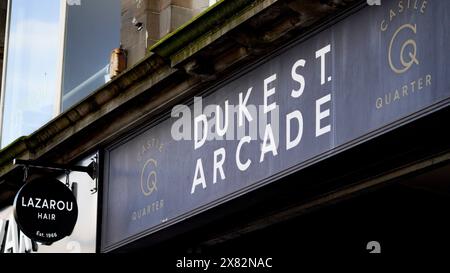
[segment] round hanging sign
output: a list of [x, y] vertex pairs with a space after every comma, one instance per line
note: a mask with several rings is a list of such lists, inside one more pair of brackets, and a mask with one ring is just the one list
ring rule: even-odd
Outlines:
[[23, 233], [31, 239], [44, 244], [50, 244], [62, 239], [71, 234], [77, 221], [78, 213], [77, 203], [75, 197], [70, 189], [64, 184], [57, 179], [49, 178], [39, 178], [26, 183], [19, 191], [16, 196], [14, 202], [14, 214], [16, 222]]

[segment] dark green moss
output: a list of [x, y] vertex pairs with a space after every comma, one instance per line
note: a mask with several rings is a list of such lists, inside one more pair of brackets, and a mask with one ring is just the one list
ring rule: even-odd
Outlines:
[[150, 52], [153, 52], [165, 58], [167, 58], [197, 38], [224, 21], [234, 16], [239, 11], [253, 4], [257, 0], [240, 0], [226, 1], [222, 0], [189, 21], [176, 30], [165, 37], [149, 49]]

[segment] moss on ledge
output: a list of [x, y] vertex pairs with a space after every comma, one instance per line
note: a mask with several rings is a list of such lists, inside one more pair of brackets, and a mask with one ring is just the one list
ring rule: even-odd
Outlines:
[[257, 0], [221, 0], [184, 24], [174, 31], [167, 35], [162, 39], [151, 47], [149, 48], [148, 52], [153, 52], [162, 57], [167, 58], [200, 36], [234, 15], [245, 7], [253, 4]]

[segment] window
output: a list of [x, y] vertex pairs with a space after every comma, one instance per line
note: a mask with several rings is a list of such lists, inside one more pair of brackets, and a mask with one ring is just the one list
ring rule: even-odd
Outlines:
[[7, 38], [4, 77], [2, 92], [2, 106], [1, 147], [6, 146], [22, 135], [30, 134], [57, 114], [57, 96], [58, 84], [57, 80], [58, 54], [60, 46], [61, 23], [60, 16], [60, 6], [58, 1], [50, 0], [11, 0], [9, 7], [9, 28], [7, 32]]
[[61, 112], [69, 108], [93, 92], [109, 80], [109, 73], [108, 69], [111, 51], [120, 46], [120, 0], [9, 0], [8, 9], [9, 18], [7, 29], [6, 49], [1, 102], [0, 135], [2, 148], [8, 145], [21, 136], [31, 134]]
[[120, 0], [84, 0], [76, 4], [68, 5], [66, 14], [66, 29], [64, 55], [62, 97], [62, 109], [63, 111], [72, 106], [104, 84], [109, 80], [109, 64], [111, 51], [120, 46]]

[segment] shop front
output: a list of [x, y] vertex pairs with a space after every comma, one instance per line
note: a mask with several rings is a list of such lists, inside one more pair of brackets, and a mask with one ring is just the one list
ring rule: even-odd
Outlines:
[[[212, 86], [188, 98], [106, 147], [105, 156], [101, 251], [150, 250], [155, 247], [186, 250], [198, 246], [213, 250], [231, 244], [238, 250], [247, 239], [255, 252], [257, 242], [268, 237], [273, 224], [282, 225], [286, 238], [298, 238], [295, 225], [289, 227], [286, 221], [301, 221], [304, 212], [338, 200], [349, 198], [354, 205], [364, 210], [364, 197], [350, 198], [374, 187], [389, 186], [366, 198], [382, 199], [395, 191], [395, 182], [448, 161], [442, 136], [430, 141], [426, 132], [440, 125], [438, 119], [445, 120], [450, 94], [449, 70], [445, 56], [449, 35], [441, 23], [450, 6], [443, 2], [421, 2], [387, 1], [381, 7], [361, 6], [317, 29], [308, 37], [295, 40], [236, 71], [233, 75], [215, 80]], [[360, 245], [352, 249], [365, 251], [372, 231], [373, 237], [384, 237], [370, 228], [353, 234]], [[385, 206], [380, 206], [387, 218], [394, 217]], [[349, 215], [358, 211], [346, 208], [338, 213]], [[407, 191], [399, 190], [398, 199], [407, 198]], [[312, 213], [328, 218], [325, 210]], [[441, 180], [442, 193], [446, 194], [447, 185]], [[401, 189], [415, 186], [401, 182]], [[326, 220], [317, 216], [317, 226]], [[422, 187], [434, 189], [422, 180]], [[428, 146], [424, 151], [417, 152], [420, 146]], [[367, 204], [368, 211], [378, 207]], [[281, 246], [274, 240], [269, 245]], [[176, 237], [172, 243], [164, 242]], [[336, 205], [336, 209], [346, 205]]]
[[[83, 238], [82, 251], [111, 252], [143, 252], [170, 256], [223, 254], [259, 258], [265, 266], [272, 264], [271, 257], [295, 247], [298, 253], [314, 254], [399, 252], [408, 249], [430, 250], [437, 245], [432, 242], [450, 242], [444, 231], [447, 226], [442, 220], [448, 207], [450, 150], [449, 133], [445, 129], [450, 113], [450, 67], [447, 52], [450, 47], [449, 15], [450, 1], [382, 1], [382, 5], [367, 5], [367, 1], [330, 1], [260, 0], [248, 1], [221, 1], [151, 47], [146, 57], [31, 135], [14, 143], [0, 153], [0, 207], [11, 205], [23, 181], [23, 169], [11, 164], [13, 158], [60, 164], [87, 166], [92, 154], [98, 153], [95, 166], [99, 176], [78, 183], [85, 193], [78, 191], [79, 219], [73, 234], [58, 243], [64, 248], [80, 234], [88, 234], [76, 228], [89, 228], [89, 238]], [[33, 242], [18, 241], [17, 249], [33, 247]], [[11, 212], [5, 212], [0, 219], [7, 219]], [[91, 198], [88, 191], [99, 192]]]

